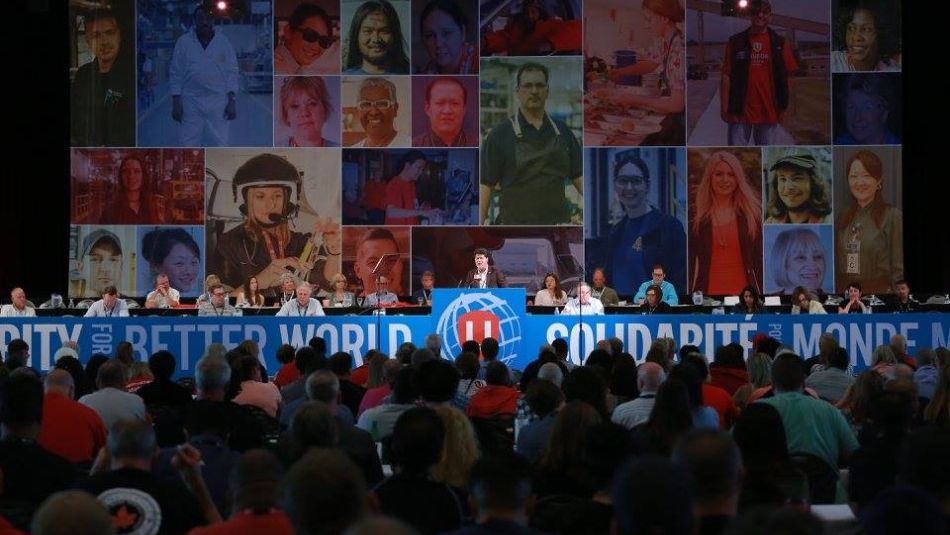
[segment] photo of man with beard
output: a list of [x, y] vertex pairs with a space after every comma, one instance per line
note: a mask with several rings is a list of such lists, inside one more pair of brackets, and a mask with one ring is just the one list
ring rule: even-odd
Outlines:
[[357, 9], [350, 25], [344, 59], [344, 74], [376, 75], [381, 74], [408, 74], [411, 69], [399, 16], [391, 3], [385, 0], [371, 0], [361, 4]]

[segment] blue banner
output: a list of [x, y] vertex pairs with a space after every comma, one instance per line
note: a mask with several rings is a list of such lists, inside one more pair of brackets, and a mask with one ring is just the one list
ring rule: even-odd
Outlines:
[[136, 358], [144, 361], [155, 351], [168, 350], [177, 357], [179, 364], [178, 375], [192, 375], [195, 362], [202, 356], [207, 346], [213, 343], [223, 343], [229, 350], [248, 338], [257, 342], [268, 371], [274, 373], [280, 368], [276, 360], [276, 350], [282, 343], [302, 347], [314, 336], [323, 337], [327, 341], [328, 355], [338, 351], [351, 353], [357, 366], [363, 364], [363, 357], [369, 349], [378, 347], [393, 356], [401, 343], [410, 341], [420, 346], [431, 329], [429, 316], [332, 316], [316, 318], [238, 317], [227, 318], [155, 317], [89, 318], [55, 317], [20, 319], [7, 318], [0, 325], [0, 349], [5, 355], [9, 341], [20, 337], [30, 345], [30, 365], [44, 371], [51, 367], [52, 355], [68, 341], [77, 342], [83, 363], [96, 352], [112, 356], [119, 342], [128, 341], [133, 345]]
[[594, 348], [597, 341], [613, 337], [623, 340], [625, 349], [641, 362], [655, 338], [671, 336], [679, 347], [688, 344], [697, 345], [711, 362], [716, 347], [733, 342], [741, 344], [749, 354], [753, 335], [762, 331], [805, 358], [818, 355], [818, 342], [822, 333], [830, 332], [849, 353], [853, 370], [857, 372], [869, 367], [873, 348], [888, 343], [892, 335], [900, 334], [906, 337], [910, 354], [923, 347], [947, 347], [950, 340], [950, 314], [902, 314], [795, 315], [787, 314], [727, 315], [683, 314], [665, 315], [529, 315], [525, 313], [524, 289], [436, 289], [433, 293], [433, 330], [443, 336], [443, 355], [457, 356], [461, 343], [470, 338], [479, 340], [489, 335], [499, 339], [499, 358], [516, 369], [522, 369], [535, 358], [541, 345], [563, 337], [569, 342], [569, 357], [576, 365]]
[[77, 342], [83, 362], [95, 353], [113, 354], [119, 341], [131, 342], [137, 359], [145, 360], [157, 350], [169, 350], [179, 359], [179, 375], [192, 375], [194, 364], [210, 343], [221, 343], [231, 349], [245, 339], [256, 340], [269, 371], [274, 372], [279, 368], [274, 356], [281, 343], [301, 347], [314, 335], [326, 339], [329, 353], [344, 351], [352, 354], [357, 367], [368, 350], [377, 347], [393, 356], [400, 345], [408, 340], [421, 347], [427, 334], [435, 332], [443, 337], [442, 357], [455, 358], [465, 340], [492, 336], [500, 341], [500, 359], [519, 370], [535, 358], [541, 345], [563, 337], [569, 342], [570, 359], [578, 365], [599, 340], [617, 336], [636, 359], [641, 361], [655, 338], [672, 337], [678, 345], [695, 344], [711, 359], [716, 347], [736, 341], [750, 351], [753, 334], [767, 333], [806, 358], [817, 354], [820, 334], [830, 331], [849, 354], [855, 372], [868, 368], [874, 347], [887, 343], [893, 334], [906, 336], [910, 354], [923, 347], [950, 346], [950, 314], [754, 315], [610, 315], [602, 316], [526, 315], [523, 289], [499, 290], [435, 290], [431, 316], [333, 316], [317, 318], [241, 317], [237, 318], [143, 317], [119, 318], [6, 318], [0, 325], [0, 349], [5, 355], [9, 341], [20, 337], [30, 345], [31, 365], [41, 370], [49, 370], [53, 354], [67, 341]]

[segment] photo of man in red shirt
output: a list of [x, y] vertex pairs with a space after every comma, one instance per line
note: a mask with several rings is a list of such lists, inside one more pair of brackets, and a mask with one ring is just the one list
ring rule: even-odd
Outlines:
[[750, 27], [744, 31], [730, 37], [725, 51], [720, 89], [721, 118], [728, 124], [728, 142], [729, 146], [760, 145], [770, 145], [775, 143], [776, 129], [789, 105], [790, 97], [790, 77], [798, 68], [789, 42], [768, 26], [772, 19], [772, 6], [768, 0], [763, 0], [750, 7]]
[[422, 174], [426, 166], [426, 157], [421, 151], [411, 150], [403, 156], [403, 163], [401, 171], [387, 182], [385, 199], [386, 207], [385, 225], [419, 225], [419, 215], [430, 218], [437, 215], [439, 210], [426, 207], [417, 209], [416, 187], [415, 183]]

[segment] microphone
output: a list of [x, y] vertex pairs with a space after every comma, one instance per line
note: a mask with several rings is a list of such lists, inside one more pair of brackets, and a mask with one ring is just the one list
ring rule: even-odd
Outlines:
[[268, 214], [268, 219], [273, 223], [280, 223], [291, 220], [291, 218], [287, 216], [275, 213]]

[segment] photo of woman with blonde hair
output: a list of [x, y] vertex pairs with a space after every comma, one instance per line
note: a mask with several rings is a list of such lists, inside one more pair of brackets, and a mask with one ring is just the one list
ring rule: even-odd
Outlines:
[[[689, 247], [690, 291], [698, 290], [711, 295], [734, 295], [748, 285], [761, 290], [762, 256], [762, 201], [757, 182], [750, 181], [743, 165], [734, 151], [715, 151], [708, 157], [701, 177], [691, 197], [692, 212], [689, 227]], [[750, 169], [759, 169], [759, 150], [746, 151], [746, 156], [756, 160]]]

